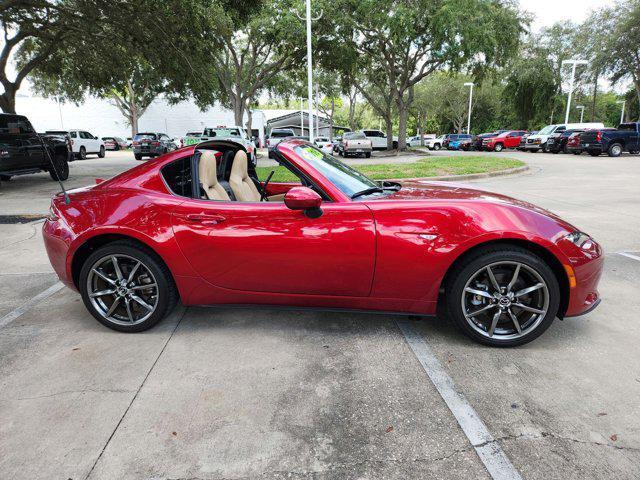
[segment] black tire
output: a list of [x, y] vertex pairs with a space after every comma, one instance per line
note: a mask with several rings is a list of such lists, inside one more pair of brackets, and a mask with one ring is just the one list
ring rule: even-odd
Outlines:
[[143, 158], [141, 154], [134, 154], [135, 159], [138, 160], [142, 160], [142, 158]]
[[10, 175], [0, 175], [0, 181], [2, 181], [7, 182], [11, 180], [12, 176]]
[[52, 158], [55, 169], [53, 167], [49, 172], [52, 180], [57, 181], [64, 181], [68, 179], [69, 175], [69, 167], [66, 155], [58, 153], [53, 156]]
[[601, 152], [597, 150], [587, 150], [588, 154], [591, 156], [595, 157], [599, 156]]
[[[461, 260], [448, 275], [445, 290], [447, 310], [449, 317], [458, 328], [473, 340], [486, 345], [497, 347], [512, 347], [522, 345], [533, 340], [542, 334], [553, 322], [557, 314], [560, 303], [560, 290], [557, 278], [547, 263], [541, 258], [524, 248], [513, 245], [501, 245], [481, 248]], [[497, 262], [517, 262], [526, 266], [536, 272], [543, 280], [547, 287], [548, 297], [548, 307], [542, 320], [537, 320], [530, 331], [519, 337], [511, 339], [485, 336], [472, 327], [465, 317], [461, 301], [465, 287], [478, 271]], [[499, 284], [503, 284], [504, 276], [501, 280], [496, 273]]]
[[119, 151], [121, 148], [119, 144], [116, 144], [115, 148], [114, 149], [115, 151]]
[[99, 151], [98, 153], [98, 157], [100, 158], [104, 158], [106, 154], [105, 151], [105, 147], [103, 146], [101, 146]]
[[547, 144], [546, 143], [542, 145], [541, 149], [543, 153], [547, 153], [549, 151], [547, 147]]
[[629, 152], [627, 153], [634, 155], [638, 153], [637, 151], [633, 150], [629, 150]]
[[[100, 247], [90, 255], [84, 263], [79, 276], [79, 288], [84, 304], [91, 314], [102, 324], [114, 330], [130, 333], [139, 332], [149, 329], [166, 317], [176, 306], [178, 299], [178, 293], [171, 272], [161, 259], [151, 250], [132, 241], [122, 240]], [[157, 286], [157, 303], [155, 311], [145, 320], [137, 324], [125, 325], [115, 323], [105, 318], [92, 304], [89, 296], [87, 282], [89, 273], [94, 264], [104, 257], [114, 255], [127, 255], [140, 262], [152, 272]]]
[[87, 154], [86, 149], [84, 146], [81, 146], [79, 152], [79, 158], [83, 160], [87, 158]]
[[371, 158], [371, 152], [367, 152], [365, 155], [366, 158]]
[[345, 156], [345, 152], [341, 150], [339, 150], [339, 156], [344, 158]]
[[619, 157], [624, 149], [620, 143], [612, 143], [609, 147], [607, 151], [608, 156], [611, 157]]
[[440, 144], [434, 144], [433, 149], [433, 150], [437, 151], [440, 150], [441, 146]]
[[500, 152], [502, 151], [504, 147], [503, 144], [499, 143], [497, 143], [494, 147], [494, 151], [496, 152]]
[[526, 150], [530, 153], [536, 153], [540, 150], [538, 149], [528, 149]]
[[573, 151], [572, 153], [575, 155], [581, 155], [582, 152], [580, 151]]

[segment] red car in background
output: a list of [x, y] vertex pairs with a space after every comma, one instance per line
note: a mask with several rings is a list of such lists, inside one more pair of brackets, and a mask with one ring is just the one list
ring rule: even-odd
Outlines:
[[574, 132], [568, 137], [566, 144], [566, 153], [572, 153], [579, 156], [582, 152], [581, 141], [581, 136], [582, 132]]
[[89, 312], [102, 324], [123, 332], [143, 331], [163, 320], [179, 300], [185, 305], [257, 305], [321, 309], [337, 309], [434, 316], [437, 310], [445, 312], [462, 331], [476, 341], [493, 346], [517, 346], [540, 336], [555, 319], [587, 313], [600, 302], [597, 287], [603, 264], [602, 248], [590, 237], [548, 211], [519, 200], [455, 184], [416, 180], [404, 184], [373, 180], [301, 139], [281, 141], [272, 151], [279, 164], [291, 173], [296, 181], [272, 182], [274, 171], [259, 180], [242, 144], [228, 140], [212, 140], [165, 154], [99, 184], [70, 191], [68, 203], [62, 195], [55, 196], [42, 233], [52, 266], [64, 284], [79, 291]]
[[496, 136], [483, 139], [482, 146], [483, 150], [494, 151], [499, 152], [506, 148], [515, 148], [519, 146], [521, 139], [527, 132], [520, 130], [512, 130], [501, 133]]

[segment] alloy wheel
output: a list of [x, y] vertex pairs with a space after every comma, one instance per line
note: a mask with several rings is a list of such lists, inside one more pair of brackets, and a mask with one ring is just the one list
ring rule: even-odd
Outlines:
[[151, 316], [158, 306], [158, 286], [155, 278], [149, 267], [139, 260], [127, 255], [111, 254], [98, 259], [92, 266], [87, 277], [87, 292], [91, 303], [98, 313], [106, 320], [115, 324], [129, 326], [141, 323]]
[[524, 263], [513, 261], [503, 261], [486, 265], [475, 272], [468, 280], [463, 291], [461, 301], [462, 311], [467, 322], [475, 331], [488, 338], [504, 340], [518, 339], [533, 331], [544, 319], [549, 309], [550, 296], [547, 284], [538, 272]]

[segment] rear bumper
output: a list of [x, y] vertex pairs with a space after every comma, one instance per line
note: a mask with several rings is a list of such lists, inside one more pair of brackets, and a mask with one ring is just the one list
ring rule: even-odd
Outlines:
[[134, 147], [133, 152], [137, 155], [147, 156], [154, 155], [159, 155], [163, 153], [163, 147], [151, 147], [147, 149], [143, 149], [139, 147]]
[[580, 148], [581, 150], [585, 150], [596, 151], [602, 152], [604, 149], [602, 144], [600, 143], [582, 143], [581, 141]]
[[64, 284], [73, 289], [77, 289], [72, 278], [71, 263], [69, 256], [69, 248], [75, 236], [62, 220], [54, 220], [46, 219], [43, 225], [43, 238], [48, 257], [53, 268], [59, 278]]

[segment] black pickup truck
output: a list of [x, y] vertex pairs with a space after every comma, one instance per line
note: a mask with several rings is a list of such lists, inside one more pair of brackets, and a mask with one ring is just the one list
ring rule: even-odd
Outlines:
[[70, 154], [67, 142], [57, 137], [37, 134], [28, 119], [24, 116], [12, 114], [0, 114], [0, 181], [7, 181], [13, 176], [48, 171], [53, 180], [66, 180], [69, 175], [69, 169], [68, 162]]
[[632, 154], [640, 152], [640, 122], [621, 123], [617, 129], [606, 129], [588, 130], [582, 133], [580, 139], [581, 148], [594, 157], [606, 152], [611, 157], [619, 157], [624, 150]]

